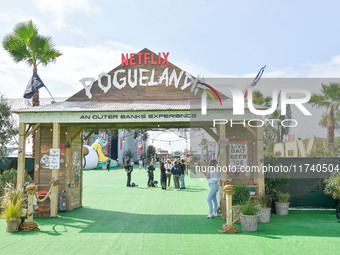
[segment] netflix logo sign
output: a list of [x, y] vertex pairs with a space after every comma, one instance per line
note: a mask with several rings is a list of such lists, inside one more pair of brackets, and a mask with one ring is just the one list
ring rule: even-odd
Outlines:
[[[156, 54], [148, 52], [144, 53], [139, 52], [141, 53], [128, 53], [122, 54], [122, 59], [121, 66], [133, 66], [137, 64], [141, 65], [142, 64], [147, 65], [149, 60], [151, 64], [152, 65], [167, 65], [169, 66], [168, 58], [169, 54], [169, 52], [164, 52]], [[163, 55], [163, 59], [162, 61], [162, 57]]]

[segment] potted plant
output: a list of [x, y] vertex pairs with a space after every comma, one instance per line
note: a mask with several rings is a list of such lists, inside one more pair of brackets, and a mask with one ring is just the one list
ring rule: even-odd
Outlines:
[[247, 185], [243, 183], [244, 184], [241, 184], [235, 185], [234, 189], [234, 193], [232, 197], [232, 201], [233, 205], [232, 207], [233, 213], [233, 222], [240, 224], [240, 212], [241, 204], [242, 204], [249, 200], [249, 190]]
[[243, 231], [257, 231], [257, 226], [258, 222], [257, 215], [256, 215], [259, 209], [258, 208], [255, 204], [254, 202], [248, 200], [248, 201], [243, 204], [240, 209], [241, 213], [240, 215], [241, 227]]
[[324, 180], [325, 185], [325, 189], [324, 190], [325, 194], [331, 195], [336, 201], [337, 199], [336, 212], [336, 216], [340, 221], [340, 172], [333, 172], [330, 177]]
[[277, 195], [277, 200], [279, 201], [275, 202], [276, 215], [288, 215], [289, 203], [290, 205], [289, 201], [290, 197], [289, 193], [285, 193], [279, 192]]
[[25, 200], [24, 196], [23, 189], [19, 189], [14, 187], [14, 185], [7, 183], [4, 190], [4, 195], [2, 198], [1, 204], [4, 209], [1, 215], [2, 218], [6, 219], [6, 231], [9, 232], [14, 232], [18, 231], [18, 228], [21, 222], [20, 216], [21, 218], [24, 214]]
[[14, 203], [11, 201], [9, 201], [9, 202], [4, 210], [1, 215], [2, 218], [6, 219], [6, 231], [9, 232], [14, 232], [18, 231], [18, 228], [21, 222], [21, 220], [20, 218], [23, 214], [21, 205], [19, 201]]
[[271, 208], [267, 206], [269, 201], [269, 198], [265, 195], [261, 196], [258, 199], [259, 210], [257, 214], [258, 216], [258, 221], [262, 223], [268, 223], [270, 222]]

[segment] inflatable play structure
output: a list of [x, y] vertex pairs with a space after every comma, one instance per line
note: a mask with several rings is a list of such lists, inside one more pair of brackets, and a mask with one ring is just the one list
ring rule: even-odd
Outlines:
[[87, 169], [102, 168], [103, 166], [107, 167], [108, 161], [110, 161], [110, 169], [116, 167], [117, 165], [117, 161], [111, 159], [105, 156], [103, 152], [103, 149], [106, 144], [104, 139], [100, 138], [99, 138], [91, 145], [93, 146], [84, 145], [83, 150], [83, 169]]

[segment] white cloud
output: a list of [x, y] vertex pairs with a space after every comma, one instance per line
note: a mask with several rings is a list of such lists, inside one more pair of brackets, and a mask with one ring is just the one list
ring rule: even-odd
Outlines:
[[[82, 47], [68, 46], [58, 46], [57, 48], [61, 50], [64, 56], [59, 57], [56, 64], [51, 64], [47, 67], [43, 67], [39, 66], [38, 70], [39, 74], [46, 85], [54, 96], [70, 96], [80, 90], [82, 86], [79, 80], [85, 77], [97, 77], [99, 73], [108, 71], [120, 64], [122, 52], [133, 52], [138, 50], [128, 45], [118, 42], [109, 41], [104, 43]], [[15, 64], [4, 49], [0, 49], [0, 91], [6, 94], [7, 97], [21, 97], [32, 72], [30, 67], [28, 67], [23, 63]], [[308, 64], [305, 70], [293, 70], [292, 68], [282, 69], [271, 69], [268, 67], [263, 77], [339, 77], [340, 71], [340, 55], [332, 58], [329, 62]], [[220, 74], [214, 73], [203, 67], [192, 64], [174, 62], [174, 64], [195, 76], [199, 75], [204, 77], [229, 78], [235, 78], [239, 77], [254, 78], [257, 72], [241, 75], [236, 75]], [[41, 89], [42, 97], [49, 97], [48, 93], [43, 89]]]
[[45, 1], [37, 0], [32, 0], [33, 3], [37, 8], [40, 12], [51, 18], [54, 25], [57, 29], [63, 29], [67, 27], [66, 17], [74, 12], [78, 12], [87, 14], [91, 14], [95, 13], [99, 11], [99, 7], [94, 4], [94, 1], [88, 0], [43, 0]]
[[336, 77], [340, 77], [340, 55], [337, 55], [332, 58], [329, 62], [323, 63], [310, 63], [306, 64], [308, 72], [308, 77], [328, 77], [332, 78]]
[[[135, 51], [131, 46], [116, 42], [110, 41], [102, 44], [83, 47], [65, 46], [56, 47], [64, 54], [58, 58], [56, 64], [51, 64], [46, 67], [39, 66], [38, 71], [39, 75], [51, 92], [53, 96], [66, 96], [68, 97], [82, 89], [82, 86], [79, 80], [85, 77], [95, 77], [102, 72], [108, 72], [120, 64], [121, 58], [121, 53], [128, 51]], [[0, 49], [0, 78], [1, 82], [0, 91], [8, 97], [21, 97], [28, 82], [31, 76], [32, 68], [28, 67], [23, 63], [15, 64], [6, 52]], [[49, 97], [48, 93], [44, 89], [40, 89], [41, 97]]]

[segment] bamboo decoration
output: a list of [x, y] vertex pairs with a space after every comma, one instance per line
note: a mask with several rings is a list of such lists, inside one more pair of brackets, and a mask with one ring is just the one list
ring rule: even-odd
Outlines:
[[223, 191], [226, 195], [226, 219], [226, 223], [224, 224], [223, 225], [221, 230], [217, 230], [220, 232], [227, 233], [236, 233], [240, 232], [240, 231], [233, 222], [232, 217], [232, 196], [234, 193], [234, 186], [232, 185], [225, 185], [223, 189]]

